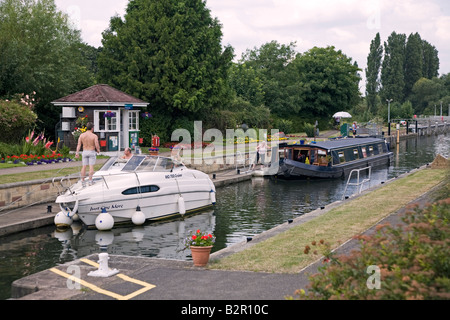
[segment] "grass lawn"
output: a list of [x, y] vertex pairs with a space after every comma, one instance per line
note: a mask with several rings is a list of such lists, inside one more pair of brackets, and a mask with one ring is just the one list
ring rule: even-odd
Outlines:
[[[42, 179], [49, 179], [55, 177], [60, 177], [72, 174], [76, 174], [80, 172], [81, 166], [77, 167], [72, 167], [63, 169], [43, 170], [44, 171], [26, 172], [22, 173], [1, 175], [0, 178], [0, 184], [14, 183], [17, 182], [28, 181]], [[95, 171], [99, 170], [103, 164], [99, 164], [94, 166]]]
[[296, 273], [316, 260], [318, 256], [303, 254], [306, 245], [311, 245], [311, 241], [318, 241], [322, 239], [330, 243], [334, 249], [352, 237], [365, 231], [383, 218], [405, 206], [409, 202], [417, 198], [445, 179], [448, 174], [444, 169], [423, 169], [404, 178], [396, 180], [377, 189], [331, 210], [312, 220], [297, 226], [235, 254], [216, 261], [212, 261], [209, 267], [213, 269], [238, 270], [243, 270], [259, 272], [284, 273]]

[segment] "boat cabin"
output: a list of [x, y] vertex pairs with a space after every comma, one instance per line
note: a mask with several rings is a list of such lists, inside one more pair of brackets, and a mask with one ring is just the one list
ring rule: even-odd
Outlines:
[[332, 166], [370, 157], [389, 152], [386, 144], [383, 140], [374, 138], [358, 138], [356, 139], [350, 139], [334, 140], [318, 142], [305, 145], [287, 145], [281, 146], [284, 150], [284, 159], [288, 159], [317, 166]]

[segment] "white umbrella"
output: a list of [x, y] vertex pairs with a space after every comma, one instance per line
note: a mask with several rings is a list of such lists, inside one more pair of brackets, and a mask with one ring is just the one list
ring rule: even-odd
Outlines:
[[342, 111], [335, 113], [333, 116], [333, 118], [349, 118], [353, 117], [347, 112]]

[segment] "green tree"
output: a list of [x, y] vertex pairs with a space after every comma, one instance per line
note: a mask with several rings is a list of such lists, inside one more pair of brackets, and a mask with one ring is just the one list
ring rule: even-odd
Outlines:
[[425, 110], [429, 107], [433, 107], [433, 113], [434, 111], [434, 105], [438, 104], [440, 108], [440, 98], [445, 95], [445, 88], [443, 83], [440, 79], [436, 78], [431, 79], [421, 78], [414, 85], [412, 89], [411, 101], [414, 107], [414, 112], [419, 115], [424, 114]]
[[35, 110], [39, 118], [38, 126], [43, 129], [51, 135], [54, 131], [55, 124], [59, 119], [60, 110], [50, 105], [51, 101], [90, 85], [94, 82], [92, 75], [85, 66], [85, 61], [80, 52], [81, 41], [80, 31], [72, 28], [67, 15], [57, 10], [54, 0], [5, 0], [0, 3], [0, 96], [6, 98], [11, 97], [18, 93], [29, 93], [36, 91], [37, 102]]
[[321, 48], [315, 47], [301, 55], [298, 55], [293, 63], [297, 77], [297, 83], [301, 84], [303, 91], [303, 97], [302, 114], [315, 116], [319, 117], [330, 118], [335, 112], [349, 110], [360, 101], [359, 83], [360, 79], [358, 73], [359, 69], [356, 63], [352, 63], [352, 59], [343, 54], [341, 50], [337, 50], [332, 46], [325, 48]]
[[246, 66], [246, 67], [256, 71], [254, 82], [261, 78], [262, 84], [262, 89], [264, 96], [264, 105], [268, 107], [273, 113], [282, 117], [292, 115], [292, 113], [298, 113], [301, 107], [302, 95], [301, 89], [295, 81], [292, 71], [289, 66], [295, 57], [295, 43], [284, 44], [280, 44], [276, 41], [272, 41], [262, 45], [260, 48], [255, 48], [252, 50], [247, 50], [243, 55], [240, 62]]
[[[150, 102], [150, 110], [155, 118], [162, 117], [167, 124], [176, 117], [189, 118], [202, 117], [215, 108], [221, 109], [228, 104], [231, 96], [227, 81], [228, 72], [234, 52], [230, 46], [223, 50], [221, 44], [222, 33], [219, 21], [211, 17], [210, 11], [203, 0], [130, 0], [123, 20], [117, 16], [111, 18], [109, 27], [103, 34], [103, 48], [98, 60], [100, 80], [128, 93]], [[170, 127], [161, 130], [170, 131]]]
[[438, 76], [439, 65], [439, 61], [438, 52], [436, 48], [428, 42], [424, 40], [422, 42], [423, 50], [422, 48], [423, 53], [422, 74], [425, 78], [431, 79]]
[[388, 38], [387, 42], [384, 43], [385, 53], [382, 65], [381, 78], [382, 88], [381, 92], [382, 100], [391, 99], [398, 102], [403, 102], [405, 86], [404, 68], [405, 60], [405, 47], [406, 35], [402, 34], [397, 34], [394, 30]]
[[370, 52], [367, 59], [367, 67], [365, 71], [366, 75], [366, 99], [368, 108], [371, 113], [374, 114], [376, 113], [376, 105], [377, 97], [380, 87], [380, 75], [381, 65], [383, 53], [383, 48], [381, 44], [380, 35], [378, 32], [375, 37], [372, 41], [370, 47]]
[[229, 78], [229, 82], [232, 89], [233, 89], [237, 96], [249, 102], [255, 106], [264, 105], [264, 97], [265, 97], [263, 88], [264, 84], [257, 70], [245, 63], [233, 63], [230, 69]]
[[404, 76], [405, 82], [404, 93], [404, 97], [407, 99], [410, 95], [412, 91], [412, 88], [416, 81], [422, 77], [423, 61], [423, 54], [422, 39], [418, 33], [413, 34], [411, 33], [408, 37], [406, 44], [405, 53], [405, 59]]

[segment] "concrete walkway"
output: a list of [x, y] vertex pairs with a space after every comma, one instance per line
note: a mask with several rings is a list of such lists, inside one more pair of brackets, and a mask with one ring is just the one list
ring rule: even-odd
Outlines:
[[[320, 259], [297, 274], [277, 274], [271, 273], [215, 270], [206, 268], [193, 267], [191, 261], [184, 261], [138, 257], [109, 255], [109, 268], [118, 270], [119, 274], [106, 278], [89, 277], [88, 272], [98, 270], [98, 254], [93, 254], [86, 257], [25, 277], [14, 282], [12, 288], [12, 298], [24, 300], [60, 300], [64, 299], [75, 300], [190, 300], [254, 300], [262, 303], [266, 300], [284, 300], [286, 296], [293, 296], [296, 290], [307, 287], [309, 274], [316, 272], [321, 265]], [[305, 221], [359, 197], [355, 197], [345, 201], [329, 204], [324, 210], [318, 209], [306, 215], [296, 218], [293, 223], [286, 223], [265, 232], [253, 238], [251, 242], [244, 242], [236, 244], [212, 254], [211, 259], [218, 259], [245, 249], [249, 246], [273, 236]], [[347, 253], [358, 248], [359, 242], [355, 240], [350, 240], [337, 249], [337, 253]], [[405, 210], [402, 209], [382, 220], [377, 224], [389, 222], [393, 225], [397, 224]], [[436, 187], [412, 202], [422, 205], [429, 201]], [[364, 233], [367, 234], [374, 232], [376, 224]], [[76, 283], [80, 283], [85, 290], [77, 290]], [[76, 281], [72, 279], [67, 279], [74, 274], [78, 275]]]
[[[293, 296], [296, 290], [306, 288], [309, 275], [316, 272], [323, 262], [319, 261], [310, 265], [297, 274], [281, 274], [254, 272], [216, 270], [198, 267], [193, 267], [192, 262], [173, 260], [138, 257], [109, 255], [109, 268], [118, 270], [119, 274], [106, 278], [101, 278], [89, 276], [89, 272], [98, 270], [98, 253], [40, 272], [18, 280], [13, 283], [12, 290], [13, 298], [24, 300], [129, 300], [188, 300], [195, 303], [191, 300], [235, 300], [245, 304], [245, 300], [253, 300], [264, 304], [264, 300], [284, 300], [286, 296]], [[355, 240], [350, 240], [337, 249], [337, 253], [347, 253], [359, 247], [359, 242]], [[379, 222], [384, 223], [388, 222], [395, 226], [400, 220], [406, 210], [402, 209]], [[68, 279], [75, 271], [81, 283], [86, 290], [76, 290], [76, 282]], [[422, 206], [429, 201], [431, 191], [412, 202]], [[286, 223], [269, 232], [269, 236], [282, 232], [292, 225]], [[228, 254], [228, 248], [212, 254], [211, 259], [216, 259]], [[248, 244], [242, 243], [229, 247], [236, 251], [244, 250]], [[369, 234], [374, 232], [376, 225], [364, 233]]]

